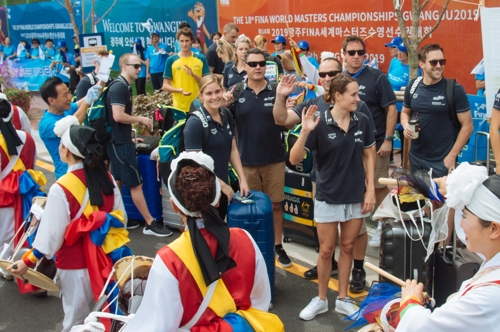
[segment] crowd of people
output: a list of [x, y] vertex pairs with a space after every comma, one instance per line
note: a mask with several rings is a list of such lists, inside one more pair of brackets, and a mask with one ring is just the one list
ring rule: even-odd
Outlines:
[[[444, 177], [455, 168], [458, 154], [467, 142], [473, 130], [470, 107], [463, 87], [455, 81], [453, 87], [453, 100], [447, 99], [447, 80], [442, 76], [446, 63], [443, 49], [437, 44], [423, 45], [418, 54], [421, 77], [410, 81], [407, 48], [401, 39], [396, 38], [387, 44], [393, 56], [388, 74], [366, 64], [366, 45], [362, 38], [350, 35], [342, 42], [342, 60], [325, 51], [317, 62], [306, 40], [297, 42], [279, 35], [271, 41], [275, 49], [274, 54], [267, 53], [267, 37], [258, 34], [253, 40], [240, 34], [236, 23], [227, 23], [222, 32], [212, 35], [213, 43], [204, 54], [188, 22], [179, 25], [175, 50], [170, 54], [158, 31], [152, 31], [152, 45], [146, 48], [138, 38], [130, 52], [119, 57], [120, 77], [106, 83], [109, 91], [105, 105], [112, 130], [108, 141], [97, 142], [92, 128], [81, 126], [88, 107], [99, 97], [102, 88], [96, 76], [102, 59], [109, 55], [105, 51], [97, 54], [94, 61], [95, 71], [82, 77], [76, 88], [76, 101], [72, 102], [72, 90], [57, 77], [49, 78], [39, 90], [48, 107], [39, 125], [40, 136], [54, 161], [56, 182], [51, 188], [43, 215], [35, 210], [41, 223], [30, 253], [12, 265], [3, 275], [21, 274], [43, 257], [57, 256], [65, 315], [63, 332], [84, 321], [94, 286], [103, 284], [91, 271], [97, 267], [86, 257], [83, 239], [69, 241], [68, 232], [86, 232], [74, 224], [107, 220], [116, 228], [137, 228], [139, 224], [127, 218], [121, 197], [121, 186], [129, 188], [134, 203], [145, 221], [144, 234], [164, 237], [173, 233], [150, 214], [142, 189], [142, 179], [131, 134], [132, 124], [139, 123], [152, 128], [152, 119], [132, 115], [132, 82], [143, 93], [146, 80], [151, 80], [154, 89], [171, 92], [174, 107], [185, 112], [199, 112], [187, 120], [184, 130], [186, 152], [172, 163], [172, 172], [168, 180], [172, 206], [181, 216], [188, 230], [177, 240], [159, 251], [152, 268], [144, 301], [127, 330], [134, 331], [146, 326], [188, 329], [193, 326], [212, 326], [216, 329], [235, 322], [226, 315], [235, 314], [239, 324], [263, 323], [267, 331], [280, 331], [284, 328], [278, 318], [269, 314], [270, 290], [262, 257], [253, 239], [243, 230], [229, 230], [224, 220], [234, 193], [228, 181], [228, 163], [232, 165], [239, 177], [241, 195], [253, 190], [265, 192], [272, 201], [275, 253], [280, 267], [290, 267], [292, 262], [282, 245], [285, 166], [284, 128], [302, 125], [299, 138], [289, 152], [289, 163], [298, 165], [309, 151], [314, 155], [313, 181], [314, 215], [319, 241], [318, 265], [304, 273], [305, 278], [318, 279], [318, 293], [298, 315], [306, 321], [328, 310], [327, 291], [330, 274], [338, 273], [339, 289], [334, 310], [345, 315], [352, 315], [359, 308], [347, 293], [362, 293], [366, 288], [364, 261], [367, 245], [379, 246], [381, 221], [376, 236], [369, 241], [365, 221], [389, 193], [387, 186], [379, 184], [378, 179], [389, 176], [393, 137], [398, 124], [405, 138], [412, 141], [410, 155], [411, 171], [432, 170], [432, 177]], [[497, 177], [483, 185], [489, 192], [484, 200], [468, 202], [462, 224], [471, 241], [471, 249], [483, 253], [494, 271], [499, 237], [498, 201], [500, 197]], [[33, 168], [33, 152], [21, 153], [30, 137], [16, 120], [24, 113], [0, 96], [1, 175], [20, 176]], [[454, 309], [430, 315], [412, 310], [401, 314], [403, 326], [411, 326], [417, 320], [426, 327], [425, 319], [435, 321], [459, 311], [459, 303]], [[491, 141], [496, 159], [500, 159], [500, 96], [493, 109]], [[52, 58], [63, 68], [77, 61], [67, 50], [65, 42], [59, 40]], [[422, 303], [421, 287], [409, 281], [403, 293], [407, 307]], [[201, 303], [211, 288], [215, 288], [217, 302], [202, 313], [193, 303]], [[1, 217], [0, 240], [7, 244], [14, 235], [14, 227]], [[23, 54], [12, 53], [8, 39], [2, 49], [4, 57], [33, 57], [40, 44]], [[24, 167], [8, 169], [15, 155], [23, 160]], [[404, 87], [404, 100], [398, 110], [395, 92]], [[421, 128], [417, 140], [410, 120], [418, 120]], [[0, 208], [12, 214], [14, 205], [1, 202]], [[210, 131], [208, 143], [203, 139], [206, 125]], [[340, 248], [338, 262], [334, 256], [337, 241]], [[480, 247], [481, 235], [490, 242]], [[16, 213], [16, 226], [22, 222], [22, 216]], [[486, 290], [470, 287], [470, 294]], [[481, 204], [492, 211], [483, 215]], [[292, 59], [299, 54], [301, 67]], [[473, 222], [490, 231], [483, 233]], [[8, 191], [13, 197], [21, 193]]]

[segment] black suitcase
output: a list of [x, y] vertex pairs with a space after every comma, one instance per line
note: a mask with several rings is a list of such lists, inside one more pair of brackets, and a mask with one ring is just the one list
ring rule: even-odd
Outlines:
[[434, 298], [438, 307], [445, 303], [448, 297], [459, 290], [463, 282], [473, 277], [479, 269], [482, 263], [482, 259], [477, 255], [464, 248], [456, 248], [455, 244], [446, 248], [438, 248], [435, 252], [434, 288]]
[[308, 174], [297, 173], [287, 169], [285, 176], [285, 198], [282, 204], [283, 210], [283, 230], [284, 242], [295, 241], [315, 247], [317, 252], [319, 252], [319, 244], [316, 226], [314, 220], [314, 202], [312, 194], [312, 183]]
[[[479, 131], [475, 133], [475, 149], [474, 154], [475, 158], [474, 162], [470, 163], [473, 165], [484, 166], [487, 168], [489, 176], [494, 175], [496, 172], [496, 161], [492, 160], [490, 160], [490, 134], [486, 132], [480, 131]], [[479, 147], [478, 139], [478, 135], [483, 136], [485, 136], [486, 142], [486, 160], [479, 160], [478, 153], [478, 145]]]
[[[380, 268], [402, 280], [411, 279], [415, 279], [424, 284], [425, 291], [432, 295], [433, 261], [432, 255], [426, 263], [425, 259], [427, 252], [421, 241], [413, 241], [408, 235], [400, 222], [393, 219], [385, 219], [382, 227], [380, 251]], [[411, 220], [405, 220], [403, 221], [410, 236], [415, 239], [420, 237], [418, 233], [422, 234], [422, 228], [420, 219], [416, 218], [419, 233]], [[423, 240], [426, 246], [428, 245], [429, 236], [431, 232], [431, 225], [428, 223], [424, 223], [423, 236]], [[380, 281], [393, 283], [380, 276]]]

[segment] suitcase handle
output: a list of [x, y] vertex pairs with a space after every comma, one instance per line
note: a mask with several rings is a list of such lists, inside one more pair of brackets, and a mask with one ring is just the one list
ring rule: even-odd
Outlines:
[[486, 132], [482, 131], [477, 131], [475, 134], [475, 144], [474, 157], [475, 161], [478, 161], [478, 135], [481, 135], [486, 137], [486, 167], [489, 173], [490, 157], [490, 134]]

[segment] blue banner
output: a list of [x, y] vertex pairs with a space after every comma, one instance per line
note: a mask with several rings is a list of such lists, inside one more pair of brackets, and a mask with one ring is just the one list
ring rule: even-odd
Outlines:
[[[474, 127], [474, 131], [471, 136], [469, 141], [458, 157], [458, 162], [471, 162], [475, 161], [476, 136], [476, 132], [481, 131], [489, 133], [489, 126], [486, 115], [487, 111], [486, 106], [486, 98], [483, 96], [471, 95], [467, 95], [469, 100]], [[486, 160], [486, 138], [483, 136], [477, 136], [478, 145], [477, 147], [479, 160]]]
[[[33, 38], [39, 38], [41, 45], [45, 45], [45, 39], [52, 39], [56, 45], [57, 40], [61, 39], [66, 41], [69, 50], [72, 52], [74, 45], [72, 38], [74, 31], [70, 19], [68, 11], [55, 0], [50, 2], [43, 2], [30, 4], [11, 6], [7, 6], [9, 29], [9, 34], [13, 45], [17, 45], [22, 40], [26, 40], [30, 45]], [[81, 22], [81, 13], [75, 18], [77, 22]]]
[[64, 73], [57, 72], [57, 68], [50, 68], [52, 61], [48, 59], [44, 60], [38, 59], [25, 59], [27, 60], [15, 61], [8, 61], [1, 65], [8, 68], [2, 68], [4, 70], [8, 69], [9, 73], [9, 78], [12, 85], [19, 89], [34, 91], [38, 91], [41, 85], [44, 83], [46, 79], [55, 75], [59, 77], [65, 82], [69, 82], [69, 75], [65, 75]]

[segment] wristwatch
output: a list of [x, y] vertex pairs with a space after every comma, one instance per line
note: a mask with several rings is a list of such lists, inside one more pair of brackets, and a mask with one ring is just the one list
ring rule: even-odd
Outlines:
[[384, 140], [393, 141], [393, 136], [385, 135]]

